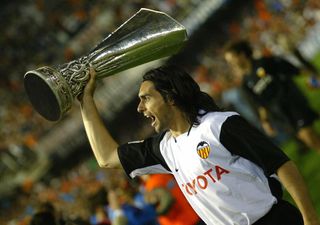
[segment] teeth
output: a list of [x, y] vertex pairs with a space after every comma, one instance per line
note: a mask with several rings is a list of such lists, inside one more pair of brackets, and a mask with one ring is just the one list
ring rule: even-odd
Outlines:
[[144, 115], [147, 119], [151, 119], [152, 123], [155, 121], [155, 117], [151, 115], [144, 114]]

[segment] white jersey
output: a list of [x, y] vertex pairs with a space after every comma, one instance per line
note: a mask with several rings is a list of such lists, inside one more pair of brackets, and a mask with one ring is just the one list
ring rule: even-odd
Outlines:
[[[192, 207], [206, 224], [223, 225], [250, 225], [266, 214], [277, 201], [277, 199], [270, 189], [268, 178], [278, 167], [288, 160], [286, 156], [258, 131], [250, 125], [234, 112], [209, 112], [200, 119], [200, 125], [193, 127], [190, 131], [174, 138], [169, 131], [139, 143], [135, 142], [120, 146], [118, 152], [122, 165], [129, 176], [133, 178], [138, 175], [154, 173], [172, 173], [180, 188]], [[242, 128], [250, 134], [241, 133]]]

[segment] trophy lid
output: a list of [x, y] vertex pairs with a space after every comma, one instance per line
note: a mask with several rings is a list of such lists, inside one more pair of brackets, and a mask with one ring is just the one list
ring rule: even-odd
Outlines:
[[31, 103], [38, 113], [48, 120], [52, 121], [56, 121], [60, 120], [64, 113], [71, 108], [72, 96], [69, 89], [65, 83], [64, 79], [60, 76], [58, 71], [53, 69], [49, 67], [41, 67], [41, 68], [27, 72], [24, 77], [24, 84], [26, 92], [29, 98]]

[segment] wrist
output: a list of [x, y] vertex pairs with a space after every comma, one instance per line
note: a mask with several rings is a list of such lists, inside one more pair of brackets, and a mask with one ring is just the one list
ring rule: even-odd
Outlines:
[[94, 100], [93, 95], [87, 94], [85, 94], [81, 96], [80, 100], [80, 104], [83, 105], [87, 104], [88, 103], [94, 103]]

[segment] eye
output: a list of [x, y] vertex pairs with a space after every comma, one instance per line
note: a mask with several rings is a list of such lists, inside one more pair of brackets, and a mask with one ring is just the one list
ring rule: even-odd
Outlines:
[[140, 99], [141, 102], [144, 103], [148, 102], [150, 99], [150, 97], [148, 96], [141, 96]]
[[142, 100], [145, 102], [151, 101], [149, 100], [151, 99], [150, 96], [146, 95], [147, 96], [143, 96]]

